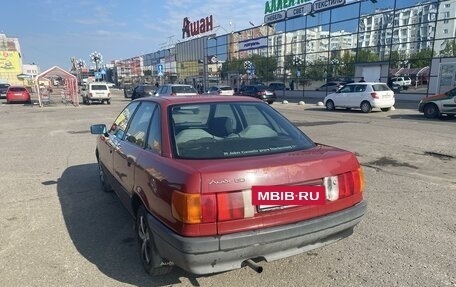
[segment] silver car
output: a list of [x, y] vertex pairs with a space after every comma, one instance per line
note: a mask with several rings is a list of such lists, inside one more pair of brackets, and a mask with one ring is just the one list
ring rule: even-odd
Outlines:
[[195, 96], [199, 94], [194, 87], [190, 85], [180, 84], [165, 84], [160, 86], [157, 90], [155, 94], [155, 96]]

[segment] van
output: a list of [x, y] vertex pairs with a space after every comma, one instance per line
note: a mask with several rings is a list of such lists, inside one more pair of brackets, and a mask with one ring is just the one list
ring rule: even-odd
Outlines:
[[101, 82], [91, 82], [93, 83], [89, 83], [86, 87], [82, 89], [82, 93], [83, 103], [86, 104], [90, 104], [94, 102], [111, 104], [110, 103], [110, 91], [109, 87], [107, 83]]

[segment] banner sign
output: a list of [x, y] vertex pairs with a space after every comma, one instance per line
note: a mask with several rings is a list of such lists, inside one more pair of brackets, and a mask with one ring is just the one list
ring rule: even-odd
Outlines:
[[260, 37], [262, 38], [251, 39], [244, 41], [240, 41], [238, 44], [238, 51], [244, 51], [256, 49], [264, 48], [268, 47], [268, 37]]
[[22, 71], [20, 56], [19, 52], [15, 51], [0, 51], [0, 72], [15, 73], [20, 74]]

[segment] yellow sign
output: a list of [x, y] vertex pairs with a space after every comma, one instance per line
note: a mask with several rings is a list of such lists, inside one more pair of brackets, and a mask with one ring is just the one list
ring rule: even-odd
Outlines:
[[21, 64], [21, 60], [19, 54], [19, 52], [13, 51], [0, 51], [0, 73], [4, 72], [9, 73], [15, 73], [20, 74], [22, 71]]

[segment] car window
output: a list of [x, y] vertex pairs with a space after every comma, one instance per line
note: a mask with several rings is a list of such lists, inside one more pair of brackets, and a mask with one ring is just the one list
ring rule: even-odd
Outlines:
[[354, 88], [354, 86], [352, 85], [347, 85], [343, 87], [340, 90], [341, 93], [348, 93], [353, 92]]
[[129, 142], [133, 143], [141, 147], [145, 147], [147, 132], [149, 128], [149, 124], [156, 106], [156, 103], [151, 103], [143, 102], [139, 107], [135, 113], [130, 123], [126, 132], [125, 140]]
[[143, 86], [144, 92], [148, 93], [153, 90], [154, 90], [154, 86]]
[[197, 91], [191, 86], [173, 86], [172, 89], [172, 93], [197, 93]]
[[220, 90], [227, 91], [232, 90], [231, 87], [220, 87]]
[[124, 109], [116, 119], [111, 127], [109, 133], [113, 135], [117, 138], [122, 140], [125, 134], [126, 129], [128, 124], [133, 114], [139, 103], [140, 102], [133, 102]]
[[372, 87], [373, 90], [376, 91], [390, 91], [390, 88], [385, 84], [373, 84]]
[[160, 110], [158, 106], [154, 109], [154, 110], [151, 122], [149, 129], [146, 148], [152, 151], [157, 153], [161, 153], [161, 123]]
[[366, 91], [366, 87], [368, 86], [364, 85], [356, 85], [354, 88], [354, 92], [362, 92]]
[[[173, 152], [177, 158], [190, 159], [209, 159], [242, 157], [302, 150], [316, 146], [304, 133], [293, 125], [282, 115], [267, 105], [255, 103], [203, 103], [199, 104], [188, 104], [176, 105], [171, 108], [173, 118], [179, 114], [180, 122], [172, 121], [174, 133], [172, 134]], [[217, 112], [217, 116], [209, 117], [206, 125], [202, 124], [207, 113], [212, 115], [211, 111]], [[182, 111], [189, 111], [196, 108], [200, 113], [195, 114]], [[210, 128], [217, 127], [217, 133]], [[199, 116], [200, 120], [196, 120]]]
[[27, 90], [23, 87], [11, 87], [10, 86], [9, 91], [14, 92], [23, 92]]
[[94, 90], [108, 90], [108, 89], [107, 85], [103, 85], [98, 84], [94, 85], [91, 85], [91, 89]]

